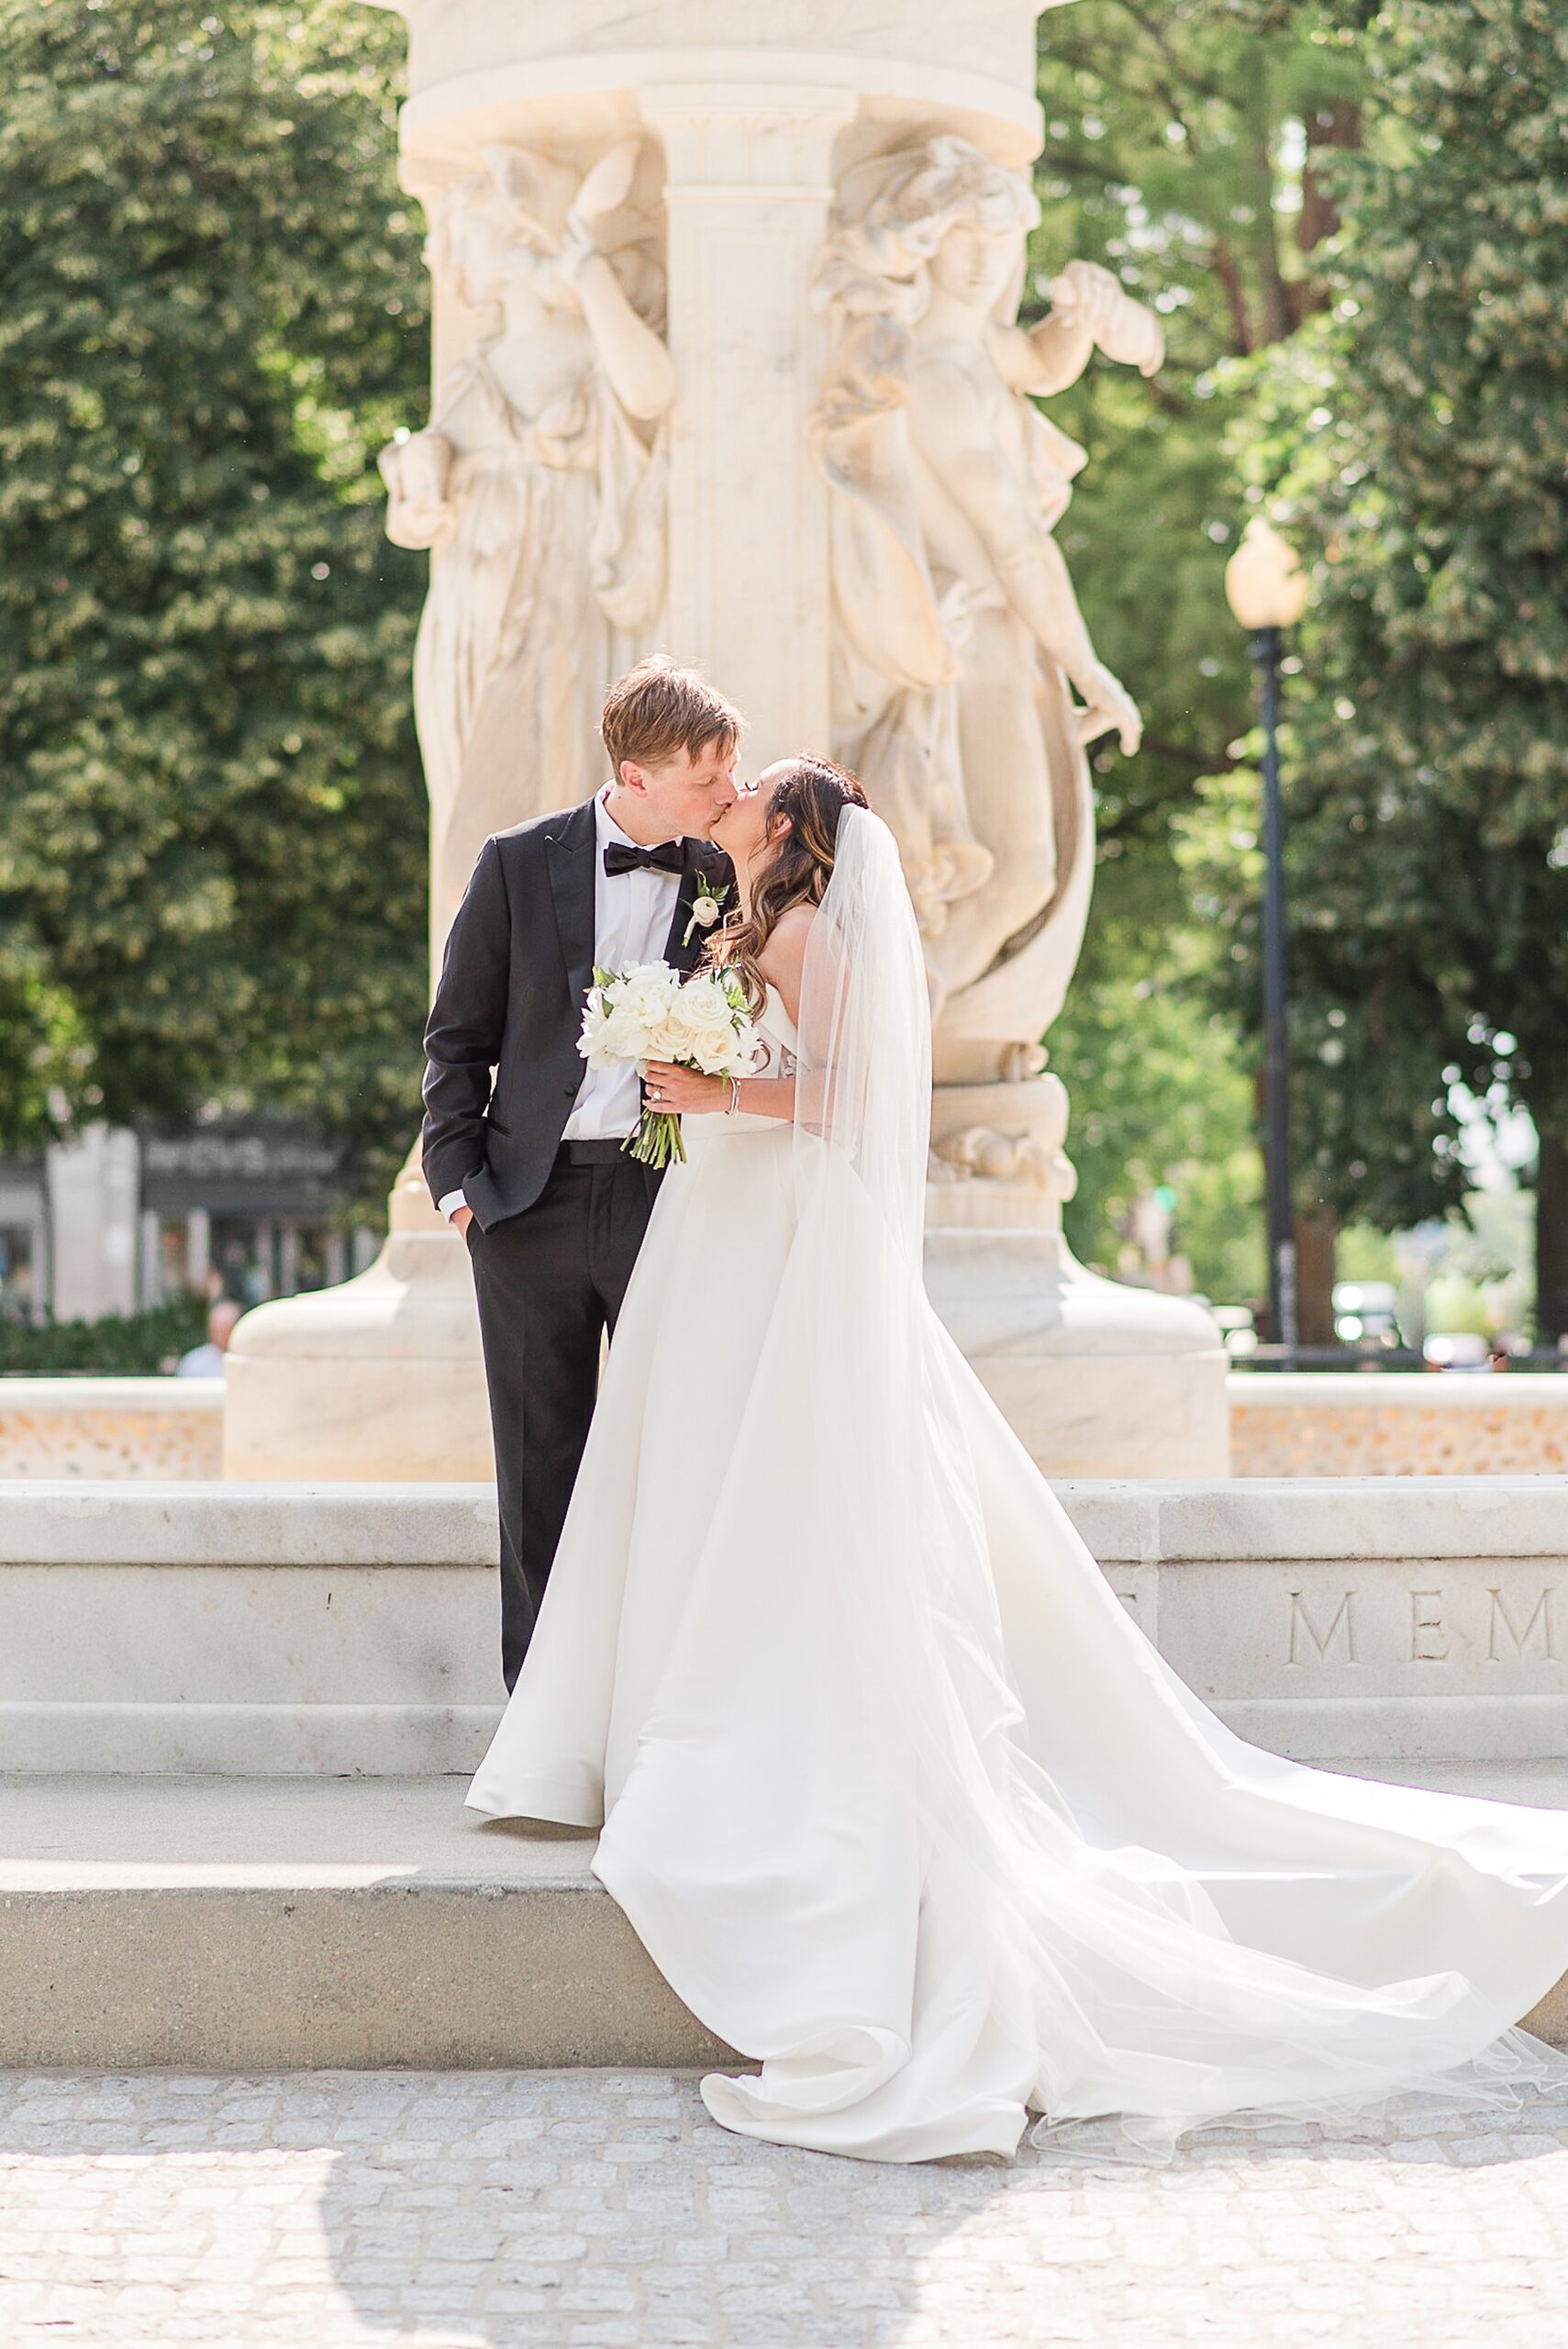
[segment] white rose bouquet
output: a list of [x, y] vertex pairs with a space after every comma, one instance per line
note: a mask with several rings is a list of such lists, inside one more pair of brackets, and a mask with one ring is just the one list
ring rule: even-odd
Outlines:
[[[634, 1061], [642, 1074], [651, 1061], [673, 1062], [707, 1074], [740, 1078], [756, 1066], [757, 1047], [753, 1023], [738, 974], [715, 968], [686, 978], [662, 961], [631, 966], [620, 973], [596, 968], [586, 999], [578, 1052], [593, 1067]], [[644, 1108], [638, 1126], [623, 1146], [640, 1162], [661, 1168], [686, 1157], [678, 1114]]]

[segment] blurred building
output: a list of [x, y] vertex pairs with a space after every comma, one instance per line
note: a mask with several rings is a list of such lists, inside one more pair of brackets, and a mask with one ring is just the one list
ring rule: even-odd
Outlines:
[[365, 1226], [345, 1227], [342, 1214], [349, 1194], [342, 1147], [303, 1120], [257, 1116], [178, 1126], [94, 1127], [73, 1141], [0, 1163], [0, 1314], [17, 1319], [90, 1319], [148, 1309], [190, 1291], [230, 1297], [246, 1305], [339, 1283], [374, 1259], [381, 1235]]

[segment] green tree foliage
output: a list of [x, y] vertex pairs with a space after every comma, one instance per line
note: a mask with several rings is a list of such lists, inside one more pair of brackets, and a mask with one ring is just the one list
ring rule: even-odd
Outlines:
[[[1553, 1334], [1568, 1323], [1568, 1057], [1562, 1038], [1568, 985], [1568, 18], [1549, 0], [1390, 0], [1365, 39], [1381, 124], [1376, 140], [1337, 174], [1348, 227], [1331, 262], [1332, 314], [1277, 355], [1256, 387], [1242, 445], [1247, 473], [1316, 563], [1316, 593], [1291, 693], [1289, 857], [1297, 1120], [1310, 1198], [1387, 1228], [1443, 1208], [1465, 1188], [1449, 1097], [1455, 1084], [1497, 1109], [1523, 1102], [1543, 1140], [1538, 1239], [1541, 1319]], [[1213, 886], [1213, 909], [1232, 934], [1242, 1008], [1255, 999], [1254, 916], [1231, 871]]]
[[[1097, 647], [1145, 709], [1145, 748], [1130, 762], [1105, 744], [1094, 754], [1100, 833], [1096, 895], [1079, 976], [1048, 1043], [1075, 1103], [1069, 1145], [1084, 1177], [1068, 1228], [1085, 1256], [1112, 1261], [1118, 1218], [1140, 1186], [1168, 1176], [1188, 1202], [1171, 1113], [1179, 1092], [1227, 1135], [1251, 1086], [1201, 995], [1206, 968], [1224, 948], [1196, 918], [1175, 842], [1202, 776], [1227, 774], [1244, 752], [1252, 691], [1245, 647], [1223, 597], [1223, 569], [1240, 507], [1225, 439], [1231, 420], [1222, 370], [1297, 330], [1316, 302], [1306, 255], [1336, 221], [1318, 162], [1358, 137], [1361, 73], [1353, 44], [1319, 7], [1247, 0], [1078, 0], [1041, 17], [1039, 84], [1048, 136], [1036, 179], [1045, 215], [1032, 247], [1030, 304], [1042, 311], [1050, 277], [1073, 254], [1102, 262], [1166, 319], [1168, 361], [1152, 380], [1096, 359], [1078, 387], [1051, 403], [1051, 417], [1085, 446], [1089, 459], [1060, 532]], [[1261, 1177], [1255, 1151], [1221, 1151], [1230, 1210], [1183, 1236], [1206, 1287], [1232, 1293], [1242, 1264], [1229, 1237], [1256, 1208]], [[1159, 1052], [1136, 1049], [1151, 990], [1167, 1008]], [[1136, 1022], [1126, 1050], [1115, 1041], [1122, 1017]], [[1169, 1004], [1175, 987], [1187, 991], [1184, 1012]], [[1187, 1039], [1179, 1079], [1176, 1032]]]
[[[1078, 1192], [1066, 1212], [1084, 1235], [1084, 1252], [1095, 1268], [1115, 1275], [1121, 1226], [1131, 1201], [1164, 1184], [1176, 1194], [1173, 1248], [1194, 1265], [1203, 1290], [1219, 1302], [1257, 1297], [1267, 1282], [1262, 1215], [1252, 1210], [1259, 1182], [1252, 1085], [1232, 1019], [1204, 1002], [1203, 990], [1175, 968], [1162, 984], [1147, 975], [1108, 974], [1075, 993], [1071, 1008], [1074, 1051], [1084, 1073], [1074, 1090], [1069, 1153], [1078, 1175]], [[1167, 949], [1179, 955], [1190, 950], [1193, 934], [1180, 930], [1168, 935]]]
[[172, 1370], [181, 1354], [202, 1342], [206, 1335], [207, 1300], [192, 1293], [162, 1306], [128, 1316], [109, 1315], [92, 1320], [45, 1321], [41, 1324], [0, 1318], [0, 1375], [59, 1376], [71, 1375], [150, 1375]]
[[0, 267], [7, 295], [0, 322], [0, 618], [7, 655], [0, 679], [0, 1147], [31, 1146], [83, 1117], [182, 1116], [206, 1100], [305, 1109], [355, 1143], [365, 1181], [384, 1185], [410, 1130], [424, 991], [425, 806], [409, 708], [408, 668], [421, 579], [383, 540], [375, 450], [422, 397], [428, 349], [417, 225], [395, 185], [395, 97], [404, 36], [395, 18], [337, 0], [0, 0]]

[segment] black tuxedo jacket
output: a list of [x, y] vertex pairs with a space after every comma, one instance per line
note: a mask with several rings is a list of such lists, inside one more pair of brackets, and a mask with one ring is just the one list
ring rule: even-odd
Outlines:
[[[483, 1229], [534, 1205], [545, 1185], [585, 1070], [576, 1047], [594, 963], [597, 841], [594, 801], [492, 835], [484, 846], [450, 932], [425, 1039], [423, 1169], [434, 1201], [462, 1186]], [[705, 841], [683, 842], [683, 874], [664, 956], [673, 966], [689, 970], [701, 952], [702, 930], [683, 944], [694, 901], [709, 885], [734, 887], [734, 870], [725, 852]]]

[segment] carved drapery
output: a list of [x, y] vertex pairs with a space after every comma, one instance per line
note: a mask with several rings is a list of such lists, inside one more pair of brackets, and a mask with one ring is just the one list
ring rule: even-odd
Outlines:
[[389, 495], [387, 531], [397, 544], [432, 550], [431, 577], [416, 651], [414, 697], [432, 817], [432, 941], [436, 952], [487, 833], [587, 795], [603, 772], [596, 721], [607, 684], [661, 635], [668, 562], [666, 417], [674, 383], [664, 339], [663, 228], [649, 157], [637, 139], [619, 139], [584, 171], [532, 148], [497, 144], [436, 205], [428, 252], [439, 300], [459, 304], [476, 327], [467, 353], [439, 383], [428, 426], [393, 442], [380, 460]]

